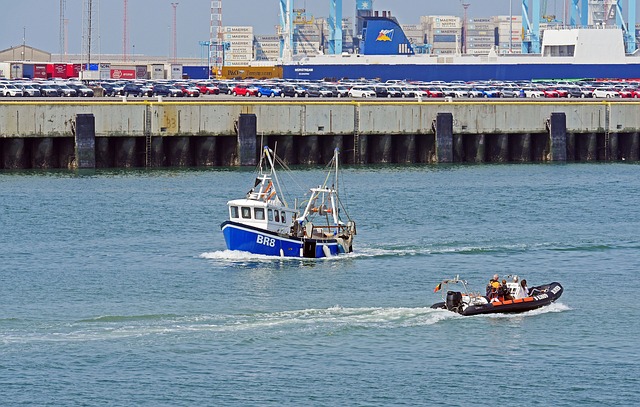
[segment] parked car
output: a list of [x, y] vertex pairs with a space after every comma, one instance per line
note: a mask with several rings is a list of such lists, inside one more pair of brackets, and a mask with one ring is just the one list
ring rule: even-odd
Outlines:
[[58, 96], [71, 97], [76, 97], [77, 95], [77, 91], [66, 85], [62, 84], [53, 84], [52, 86], [58, 90]]
[[179, 83], [181, 84], [177, 84], [173, 85], [175, 86], [183, 92], [184, 96], [189, 97], [199, 97], [200, 95], [200, 90], [195, 86], [193, 86], [189, 84], [183, 83]]
[[58, 89], [48, 84], [37, 84], [33, 86], [39, 89], [41, 94], [41, 96], [48, 97], [57, 97], [59, 96]]
[[22, 97], [23, 93], [22, 89], [21, 89], [16, 86], [12, 84], [0, 84], [0, 94], [1, 96], [10, 97]]
[[83, 84], [69, 84], [68, 86], [76, 90], [77, 94], [77, 96], [82, 97], [93, 97], [94, 95], [94, 91], [90, 88]]
[[384, 98], [388, 98], [392, 97], [389, 91], [388, 87], [380, 85], [378, 86], [373, 87], [373, 89], [376, 95], [376, 97]]
[[33, 85], [29, 84], [22, 84], [17, 86], [23, 91], [23, 96], [28, 97], [37, 97], [41, 96], [41, 91]]
[[348, 96], [354, 98], [372, 98], [376, 97], [376, 92], [371, 88], [367, 86], [357, 85], [352, 87], [349, 91]]
[[341, 98], [343, 97], [347, 97], [348, 95], [349, 88], [345, 86], [341, 85], [325, 85], [325, 88], [329, 89], [334, 93], [335, 97]]
[[182, 91], [176, 87], [165, 84], [155, 84], [153, 87], [153, 95], [156, 96], [177, 97], [181, 97], [184, 95]]
[[122, 94], [124, 96], [131, 96], [142, 97], [144, 92], [143, 92], [141, 84], [129, 83], [123, 87]]
[[321, 97], [320, 87], [318, 86], [308, 86], [307, 88], [306, 86], [307, 92], [305, 95], [305, 97]]
[[421, 89], [427, 93], [427, 97], [434, 98], [439, 97], [437, 98], [444, 97], [444, 93], [440, 88], [436, 87], [431, 87], [427, 88], [423, 88]]
[[533, 87], [523, 87], [520, 92], [520, 96], [522, 97], [529, 98], [541, 98], [545, 96], [543, 91], [540, 89]]
[[200, 82], [195, 85], [198, 89], [202, 95], [216, 95], [220, 93], [220, 89], [215, 85], [212, 83], [204, 82]]
[[593, 96], [596, 98], [615, 98], [620, 97], [619, 92], [612, 88], [606, 88], [602, 87], [604, 88], [595, 88], [593, 91]]
[[282, 93], [284, 96], [293, 97], [304, 97], [308, 94], [307, 89], [299, 85], [285, 85], [282, 89]]
[[232, 94], [235, 96], [257, 96], [258, 93], [257, 88], [249, 86], [250, 85], [244, 84], [236, 84], [234, 88], [232, 90]]
[[256, 87], [258, 92], [257, 95], [259, 97], [265, 96], [266, 97], [272, 97], [281, 96], [282, 92], [281, 89], [273, 85], [263, 84]]

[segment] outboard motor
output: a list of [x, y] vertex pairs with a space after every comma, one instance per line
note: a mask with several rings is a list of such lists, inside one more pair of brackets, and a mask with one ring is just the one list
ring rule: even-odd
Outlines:
[[448, 291], [447, 293], [446, 302], [446, 306], [447, 310], [452, 311], [458, 312], [458, 310], [461, 304], [462, 300], [462, 296], [461, 292]]

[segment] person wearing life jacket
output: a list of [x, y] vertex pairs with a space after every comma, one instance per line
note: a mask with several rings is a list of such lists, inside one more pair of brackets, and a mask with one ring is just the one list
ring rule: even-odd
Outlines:
[[498, 274], [494, 274], [493, 278], [491, 279], [490, 279], [489, 283], [486, 288], [486, 294], [490, 302], [500, 301], [498, 299], [499, 292], [501, 285], [499, 281], [499, 277]]

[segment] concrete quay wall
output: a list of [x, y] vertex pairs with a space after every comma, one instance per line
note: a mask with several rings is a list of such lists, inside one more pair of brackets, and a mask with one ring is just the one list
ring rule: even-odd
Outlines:
[[[0, 102], [0, 168], [63, 168], [77, 165], [78, 144], [77, 117], [93, 116], [90, 128], [95, 141], [83, 144], [84, 152], [94, 148], [96, 167], [220, 166], [251, 165], [257, 152], [249, 151], [262, 142], [271, 145], [278, 143], [278, 151], [290, 164], [317, 164], [326, 162], [335, 146], [343, 149], [345, 161], [352, 164], [383, 163], [578, 161], [605, 160], [639, 160], [640, 102], [522, 102], [518, 101], [438, 102], [341, 101], [323, 102], [299, 101], [269, 102], [163, 102], [130, 100], [126, 102]], [[241, 129], [240, 118], [249, 116], [256, 118]]]

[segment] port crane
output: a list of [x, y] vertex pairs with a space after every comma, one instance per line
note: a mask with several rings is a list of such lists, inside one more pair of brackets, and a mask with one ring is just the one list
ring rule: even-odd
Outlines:
[[[294, 0], [279, 0], [280, 10], [280, 25], [281, 29], [280, 38], [280, 43], [281, 57], [286, 60], [291, 58], [293, 54], [294, 18], [293, 14], [294, 6]], [[342, 18], [343, 0], [329, 0], [330, 8], [328, 22], [329, 29], [328, 54], [341, 54], [343, 46], [342, 41], [343, 34], [342, 25]]]
[[[568, 26], [573, 27], [595, 25], [605, 25], [597, 10], [604, 10], [608, 4], [611, 10], [615, 9], [615, 25], [623, 29], [627, 53], [632, 53], [636, 51], [637, 45], [635, 34], [636, 16], [636, 0], [628, 0], [628, 14], [626, 22], [623, 18], [622, 4], [620, 0], [564, 0], [570, 2], [570, 20]], [[522, 16], [523, 32], [522, 53], [541, 53], [541, 40], [540, 21], [547, 21], [551, 16], [546, 14], [547, 0], [534, 0], [522, 0]], [[541, 10], [545, 10], [544, 15], [541, 14]]]

